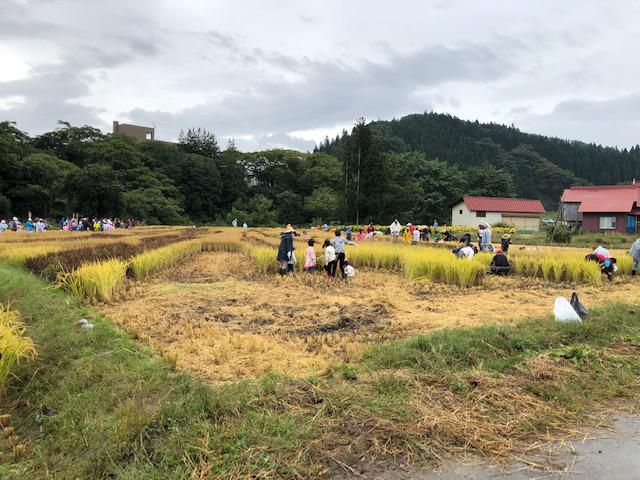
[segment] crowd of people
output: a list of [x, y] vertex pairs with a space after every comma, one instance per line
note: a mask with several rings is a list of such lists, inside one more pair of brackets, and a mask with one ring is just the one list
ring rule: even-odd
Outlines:
[[[63, 217], [59, 222], [60, 230], [67, 231], [83, 231], [106, 232], [121, 228], [133, 228], [136, 224], [133, 219], [122, 220], [118, 218], [93, 218], [73, 216], [74, 217]], [[0, 219], [0, 234], [8, 231], [19, 232], [44, 232], [49, 230], [50, 226], [46, 219], [42, 218], [33, 219], [30, 215], [23, 223], [17, 217], [13, 217], [8, 223], [5, 219]]]
[[0, 220], [0, 234], [9, 231], [18, 232], [24, 230], [31, 232], [43, 232], [49, 229], [49, 226], [46, 220], [41, 218], [36, 218], [34, 221], [30, 216], [23, 224], [17, 217], [13, 217], [8, 223], [5, 219]]
[[[410, 223], [403, 226], [396, 219], [385, 231], [376, 230], [373, 224], [361, 228], [355, 235], [351, 228], [347, 226], [344, 230], [336, 229], [334, 238], [325, 240], [323, 244], [323, 255], [318, 259], [314, 248], [315, 240], [309, 238], [305, 230], [302, 235], [308, 244], [304, 257], [303, 271], [313, 273], [317, 268], [317, 262], [324, 257], [324, 269], [328, 280], [332, 281], [336, 276], [338, 271], [343, 279], [355, 276], [356, 270], [346, 259], [346, 245], [358, 246], [353, 240], [361, 241], [374, 239], [380, 235], [391, 235], [393, 243], [401, 239], [406, 243], [412, 245], [430, 241], [439, 242], [458, 242], [451, 252], [462, 260], [471, 260], [478, 252], [488, 252], [494, 254], [489, 266], [489, 273], [500, 275], [508, 275], [513, 270], [508, 255], [511, 244], [511, 235], [505, 232], [500, 239], [500, 248], [495, 248], [493, 244], [491, 226], [484, 222], [478, 225], [477, 238], [477, 245], [472, 243], [472, 233], [466, 232], [458, 239], [446, 230], [438, 231], [438, 224], [434, 221], [433, 226], [415, 226]], [[280, 273], [285, 274], [293, 272], [296, 262], [293, 238], [299, 235], [289, 223], [280, 236], [280, 245], [277, 259], [280, 264]], [[599, 246], [586, 256], [584, 260], [597, 262], [601, 271], [611, 282], [618, 269], [617, 260], [606, 248]], [[640, 265], [640, 237], [632, 244], [629, 254], [633, 260], [631, 275], [636, 275]], [[325, 224], [314, 228], [329, 232], [330, 226]]]
[[84, 231], [107, 232], [122, 228], [128, 229], [135, 227], [135, 221], [132, 219], [122, 220], [118, 218], [110, 219], [112, 218], [94, 218], [90, 219], [86, 217], [81, 218], [77, 217], [66, 218], [66, 217], [61, 219], [59, 223], [61, 230], [66, 231]]
[[[334, 233], [334, 238], [325, 240], [323, 244], [323, 254], [320, 259], [316, 255], [314, 247], [315, 243], [315, 239], [308, 239], [304, 257], [303, 270], [310, 274], [316, 270], [318, 261], [324, 258], [324, 268], [327, 280], [332, 282], [336, 277], [338, 270], [340, 271], [340, 278], [344, 279], [356, 277], [356, 269], [346, 260], [346, 245], [358, 246], [357, 244], [342, 234], [342, 230], [336, 229]], [[277, 256], [280, 274], [285, 275], [294, 272], [297, 261], [295, 253], [294, 237], [300, 235], [289, 223], [280, 235], [280, 243]]]

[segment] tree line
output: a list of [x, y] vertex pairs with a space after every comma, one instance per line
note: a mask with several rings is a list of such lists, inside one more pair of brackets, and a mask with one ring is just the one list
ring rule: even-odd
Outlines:
[[416, 223], [448, 222], [451, 205], [464, 195], [539, 197], [548, 209], [554, 209], [564, 188], [575, 184], [627, 182], [640, 175], [640, 147], [624, 150], [525, 134], [512, 127], [463, 121], [447, 115], [427, 113], [389, 121], [366, 122], [358, 119], [352, 130], [319, 145], [312, 153], [281, 149], [247, 153], [238, 151], [232, 141], [222, 150], [212, 132], [193, 128], [181, 133], [178, 142], [140, 141], [118, 134], [104, 134], [91, 126], [76, 127], [62, 121], [57, 129], [32, 138], [11, 122], [0, 122], [0, 217], [25, 216], [27, 212], [54, 219], [76, 212], [86, 216], [132, 218], [150, 223], [179, 224], [227, 223], [234, 218], [252, 225], [323, 223], [332, 221], [389, 223], [395, 218]]
[[[379, 151], [386, 155], [420, 153], [431, 159], [443, 160], [448, 165], [462, 171], [479, 167], [495, 168], [510, 177], [516, 195], [520, 197], [540, 199], [548, 210], [556, 210], [563, 189], [573, 185], [629, 183], [635, 178], [640, 178], [640, 146], [622, 149], [525, 133], [512, 126], [461, 120], [451, 115], [432, 113], [414, 114], [389, 121], [371, 122], [368, 127]], [[357, 141], [357, 135], [345, 131], [334, 139], [327, 138], [315, 149], [342, 158], [349, 157], [352, 142]]]

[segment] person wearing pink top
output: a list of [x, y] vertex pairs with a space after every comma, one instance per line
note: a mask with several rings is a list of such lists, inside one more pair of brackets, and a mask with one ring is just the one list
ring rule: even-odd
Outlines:
[[314, 247], [315, 241], [312, 239], [308, 239], [308, 247], [305, 252], [303, 268], [308, 273], [313, 273], [316, 266], [316, 255]]

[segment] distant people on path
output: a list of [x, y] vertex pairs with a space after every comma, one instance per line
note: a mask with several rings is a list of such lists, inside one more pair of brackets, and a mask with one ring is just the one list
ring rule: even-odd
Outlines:
[[331, 281], [333, 277], [332, 275], [332, 271], [335, 272], [335, 265], [337, 261], [336, 253], [331, 241], [327, 239], [325, 240], [323, 245], [325, 261], [325, 269], [327, 276], [327, 280]]
[[329, 225], [325, 223], [325, 224], [322, 225], [322, 230], [326, 232], [327, 231], [329, 231]]
[[352, 241], [352, 231], [350, 227], [348, 225], [345, 229], [345, 235], [347, 240]]
[[234, 218], [231, 223], [234, 228], [237, 227], [238, 223], [238, 222], [237, 218]]
[[401, 225], [397, 219], [395, 219], [393, 223], [389, 226], [390, 233], [394, 242], [397, 241], [400, 235], [401, 229]]
[[492, 260], [490, 264], [490, 271], [492, 274], [503, 275], [508, 275], [511, 271], [511, 266], [507, 257], [500, 248], [498, 249]]
[[510, 246], [511, 240], [511, 238], [510, 234], [503, 234], [501, 238], [501, 247], [502, 251], [506, 254], [508, 251]]
[[338, 228], [335, 232], [335, 236], [332, 241], [332, 244], [335, 250], [336, 255], [337, 263], [333, 265], [331, 276], [335, 278], [337, 266], [339, 266], [342, 278], [345, 279], [345, 269], [344, 271], [346, 254], [345, 247], [347, 245], [358, 246], [353, 242], [348, 240], [344, 237], [341, 236], [341, 232]]
[[296, 261], [294, 251], [295, 250], [293, 238], [296, 233], [291, 224], [288, 224], [283, 232], [280, 233], [280, 243], [277, 256], [277, 260], [280, 264], [279, 272], [283, 274], [293, 273]]
[[314, 247], [315, 241], [312, 239], [308, 239], [308, 246], [305, 252], [304, 262], [303, 267], [304, 271], [308, 273], [313, 273], [315, 269], [317, 261]]
[[632, 257], [633, 261], [631, 273], [632, 276], [635, 276], [640, 265], [640, 238], [635, 240], [630, 249], [629, 254]]

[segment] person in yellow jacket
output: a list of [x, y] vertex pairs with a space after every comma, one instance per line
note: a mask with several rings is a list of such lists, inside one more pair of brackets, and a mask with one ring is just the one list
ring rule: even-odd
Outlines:
[[410, 245], [412, 241], [412, 233], [410, 228], [411, 224], [408, 224], [403, 233], [402, 237], [405, 244]]

